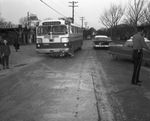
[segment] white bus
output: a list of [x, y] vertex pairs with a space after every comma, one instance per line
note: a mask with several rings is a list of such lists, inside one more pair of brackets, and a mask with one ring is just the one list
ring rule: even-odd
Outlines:
[[67, 54], [70, 54], [70, 52], [73, 54], [75, 50], [80, 49], [81, 49], [83, 42], [83, 33], [82, 28], [79, 27], [75, 25], [70, 23], [70, 22], [63, 20], [46, 20], [41, 22], [40, 21], [39, 25], [36, 30], [36, 49], [37, 53], [45, 54], [49, 54], [52, 56], [63, 56]]

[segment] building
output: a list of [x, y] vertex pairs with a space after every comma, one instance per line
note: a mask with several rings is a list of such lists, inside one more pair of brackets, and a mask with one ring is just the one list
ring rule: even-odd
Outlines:
[[28, 28], [24, 26], [18, 25], [17, 26], [7, 27], [1, 26], [0, 29], [0, 36], [3, 38], [7, 38], [8, 42], [11, 44], [15, 43], [13, 42], [15, 41], [19, 41], [20, 44], [22, 44], [35, 43], [35, 37], [36, 39], [35, 34], [35, 28]]

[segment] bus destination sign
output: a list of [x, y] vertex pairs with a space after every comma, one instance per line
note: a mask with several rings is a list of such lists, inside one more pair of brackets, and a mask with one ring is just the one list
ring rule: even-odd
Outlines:
[[58, 21], [54, 21], [56, 22], [44, 22], [41, 24], [46, 25], [58, 25], [62, 24]]

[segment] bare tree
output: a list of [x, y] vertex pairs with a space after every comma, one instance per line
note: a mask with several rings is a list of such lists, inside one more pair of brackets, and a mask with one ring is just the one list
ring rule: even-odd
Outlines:
[[19, 23], [22, 25], [27, 26], [28, 24], [28, 17], [23, 17], [19, 19]]
[[120, 5], [116, 6], [118, 5], [112, 4], [110, 7], [110, 9], [104, 11], [103, 15], [100, 16], [100, 20], [103, 25], [108, 28], [112, 27], [117, 26], [121, 19], [124, 13], [124, 8]]
[[149, 24], [150, 24], [150, 1], [147, 6], [144, 10], [144, 14], [143, 18], [144, 20], [143, 19], [144, 23]]
[[0, 17], [0, 27], [5, 27], [3, 28], [8, 27], [12, 27], [14, 24], [13, 23], [9, 21], [8, 23], [4, 18]]
[[116, 38], [117, 36], [117, 26], [119, 23], [124, 14], [124, 10], [126, 10], [120, 5], [118, 5], [118, 6], [114, 4], [111, 4], [110, 8], [109, 9], [104, 11], [103, 15], [100, 16], [100, 20], [103, 25], [107, 28], [111, 28], [111, 39]]
[[6, 22], [4, 18], [0, 17], [0, 26], [3, 26]]
[[15, 25], [16, 24], [14, 24], [10, 21], [6, 23], [6, 26], [11, 28], [11, 27]]
[[138, 25], [139, 24], [143, 24], [141, 23], [143, 18], [145, 5], [146, 5], [147, 0], [131, 0], [131, 1], [128, 6], [128, 9], [126, 17], [124, 21], [127, 21], [125, 22], [131, 25], [136, 28]]

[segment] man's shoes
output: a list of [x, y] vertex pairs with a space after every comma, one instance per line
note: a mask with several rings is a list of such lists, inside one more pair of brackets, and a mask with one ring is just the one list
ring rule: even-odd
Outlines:
[[142, 81], [138, 80], [138, 83], [142, 83]]
[[132, 83], [132, 84], [137, 86], [141, 86], [141, 83]]
[[141, 83], [136, 83], [137, 86], [141, 86]]
[[138, 86], [141, 86], [141, 82], [143, 81], [139, 81], [136, 83], [132, 82], [131, 84]]

